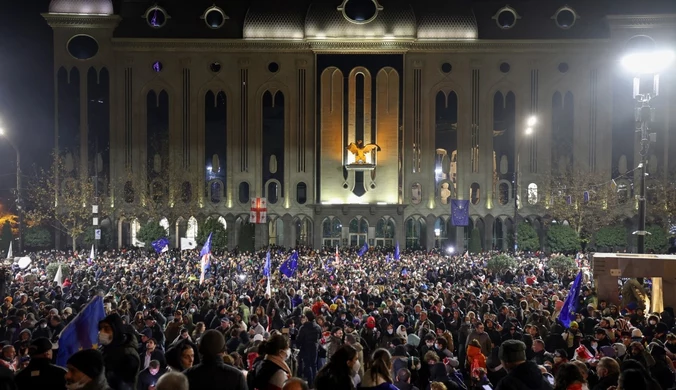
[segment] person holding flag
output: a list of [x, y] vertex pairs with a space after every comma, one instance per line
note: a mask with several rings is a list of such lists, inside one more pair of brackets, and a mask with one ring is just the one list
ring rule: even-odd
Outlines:
[[397, 240], [395, 247], [394, 255], [394, 259], [398, 261], [399, 259], [400, 261], [400, 250], [399, 243]]
[[210, 267], [210, 263], [209, 258], [211, 254], [211, 247], [212, 233], [210, 233], [200, 253], [201, 261], [201, 266], [200, 285], [204, 283], [206, 272]]
[[168, 251], [169, 249], [169, 239], [165, 237], [163, 237], [151, 243], [152, 246], [156, 252], [157, 253], [163, 253]]

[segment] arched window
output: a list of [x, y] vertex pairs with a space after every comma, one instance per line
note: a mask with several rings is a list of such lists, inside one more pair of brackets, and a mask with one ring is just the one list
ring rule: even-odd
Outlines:
[[131, 181], [127, 181], [124, 186], [124, 199], [126, 203], [134, 203], [135, 193], [132, 182]]
[[424, 235], [425, 226], [421, 220], [417, 218], [412, 217], [407, 219], [405, 224], [406, 234], [406, 249], [419, 249], [424, 247], [423, 243], [421, 239]]
[[420, 204], [422, 200], [422, 186], [418, 183], [413, 183], [411, 186], [411, 202], [414, 204]]
[[446, 222], [442, 217], [438, 217], [435, 222], [434, 228], [435, 242], [435, 248], [444, 248], [444, 241], [448, 240], [447, 233], [447, 226]]
[[470, 187], [470, 200], [473, 205], [478, 205], [480, 202], [480, 185], [477, 183], [473, 183]]
[[191, 201], [192, 197], [192, 192], [191, 183], [186, 181], [182, 183], [180, 196], [183, 203], [188, 203]]
[[376, 225], [376, 246], [385, 247], [390, 247], [394, 246], [395, 227], [394, 222], [391, 218], [387, 217], [379, 219]]
[[277, 183], [275, 182], [270, 182], [269, 184], [268, 182], [267, 195], [267, 201], [271, 204], [276, 204], [279, 199], [279, 187]]
[[368, 222], [366, 219], [359, 217], [351, 219], [349, 226], [349, 245], [354, 247], [355, 246], [361, 247], [367, 241], [368, 237]]
[[239, 185], [239, 194], [238, 199], [241, 204], [248, 204], [250, 200], [249, 197], [249, 186], [248, 182], [241, 182]]
[[212, 203], [220, 203], [221, 199], [221, 193], [222, 189], [221, 182], [219, 181], [213, 181], [210, 185], [210, 199]]
[[538, 189], [537, 184], [531, 182], [528, 186], [528, 194], [527, 198], [529, 205], [533, 205], [537, 204], [538, 200]]
[[498, 190], [499, 198], [498, 200], [500, 205], [505, 205], [509, 203], [509, 186], [507, 183], [503, 182], [499, 184]]
[[323, 220], [322, 225], [322, 231], [323, 245], [327, 247], [333, 247], [341, 245], [342, 230], [342, 224], [339, 218], [332, 217], [328, 217]]
[[305, 204], [307, 200], [307, 186], [304, 182], [300, 182], [297, 184], [296, 195], [297, 199], [297, 203], [301, 204]]
[[193, 240], [195, 240], [197, 236], [198, 232], [198, 223], [196, 219], [196, 218], [191, 216], [188, 221], [186, 233], [186, 238]]

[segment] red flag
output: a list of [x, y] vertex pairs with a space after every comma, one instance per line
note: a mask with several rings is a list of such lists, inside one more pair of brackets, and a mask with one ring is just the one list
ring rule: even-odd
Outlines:
[[336, 247], [335, 254], [335, 261], [337, 265], [340, 264], [340, 257], [337, 245]]

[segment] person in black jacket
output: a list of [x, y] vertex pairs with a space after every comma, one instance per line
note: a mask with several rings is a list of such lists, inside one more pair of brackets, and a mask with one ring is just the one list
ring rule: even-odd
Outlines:
[[305, 379], [310, 383], [313, 383], [317, 374], [317, 361], [319, 342], [322, 336], [322, 331], [315, 321], [314, 313], [308, 311], [304, 314], [307, 321], [300, 327], [296, 340], [296, 344], [299, 349], [299, 356], [303, 363], [304, 375]]
[[15, 378], [15, 382], [19, 390], [27, 390], [47, 388], [57, 390], [65, 390], [66, 386], [65, 377], [66, 369], [55, 365], [51, 364], [52, 354], [52, 342], [47, 338], [39, 338], [32, 341], [29, 351], [31, 359], [27, 367], [17, 374]]
[[140, 357], [140, 366], [139, 370], [147, 369], [151, 361], [155, 360], [159, 362], [163, 371], [166, 367], [167, 363], [165, 358], [165, 354], [160, 350], [155, 339], [151, 338], [146, 342], [146, 349], [144, 353]]
[[137, 390], [147, 390], [152, 387], [155, 387], [159, 379], [165, 372], [160, 366], [160, 362], [156, 360], [152, 360], [147, 368], [142, 371], [139, 375], [137, 386]]
[[600, 379], [598, 383], [591, 390], [606, 390], [610, 387], [617, 386], [620, 372], [620, 367], [616, 360], [610, 357], [602, 357], [596, 367], [597, 374]]
[[243, 373], [239, 370], [224, 363], [223, 358], [226, 349], [225, 344], [225, 340], [222, 334], [215, 330], [207, 330], [203, 335], [200, 341], [198, 348], [201, 355], [201, 363], [188, 369], [184, 372], [189, 382], [189, 386], [191, 390], [218, 390], [223, 389], [225, 383], [228, 389], [237, 390], [247, 390], [247, 385]]
[[121, 318], [118, 314], [114, 313], [109, 315], [99, 322], [99, 337], [100, 349], [102, 353], [105, 364], [105, 373], [109, 386], [115, 390], [132, 390], [136, 388], [137, 378], [140, 365], [140, 359], [137, 350], [137, 342], [135, 336], [124, 332], [124, 326]]
[[514, 340], [507, 340], [500, 346], [499, 353], [499, 357], [502, 364], [509, 374], [497, 384], [496, 390], [552, 390], [551, 386], [544, 377], [536, 364], [532, 362], [526, 361], [526, 346], [522, 341]]
[[316, 390], [326, 390], [339, 389], [350, 390], [355, 388], [352, 378], [359, 370], [359, 362], [357, 350], [353, 347], [348, 345], [343, 345], [333, 354], [331, 360], [316, 374], [315, 387]]

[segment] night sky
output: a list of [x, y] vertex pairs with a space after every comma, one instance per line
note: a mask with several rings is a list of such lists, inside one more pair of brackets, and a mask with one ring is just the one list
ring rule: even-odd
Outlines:
[[[20, 2], [5, 0], [0, 2], [0, 125], [13, 140], [21, 152], [22, 168], [25, 177], [33, 174], [35, 165], [47, 165], [54, 141], [53, 64], [52, 31], [40, 14], [48, 10], [49, 0], [25, 0]], [[6, 200], [14, 198], [13, 190], [16, 186], [16, 177], [15, 152], [5, 140], [0, 137], [0, 201], [13, 208]]]

